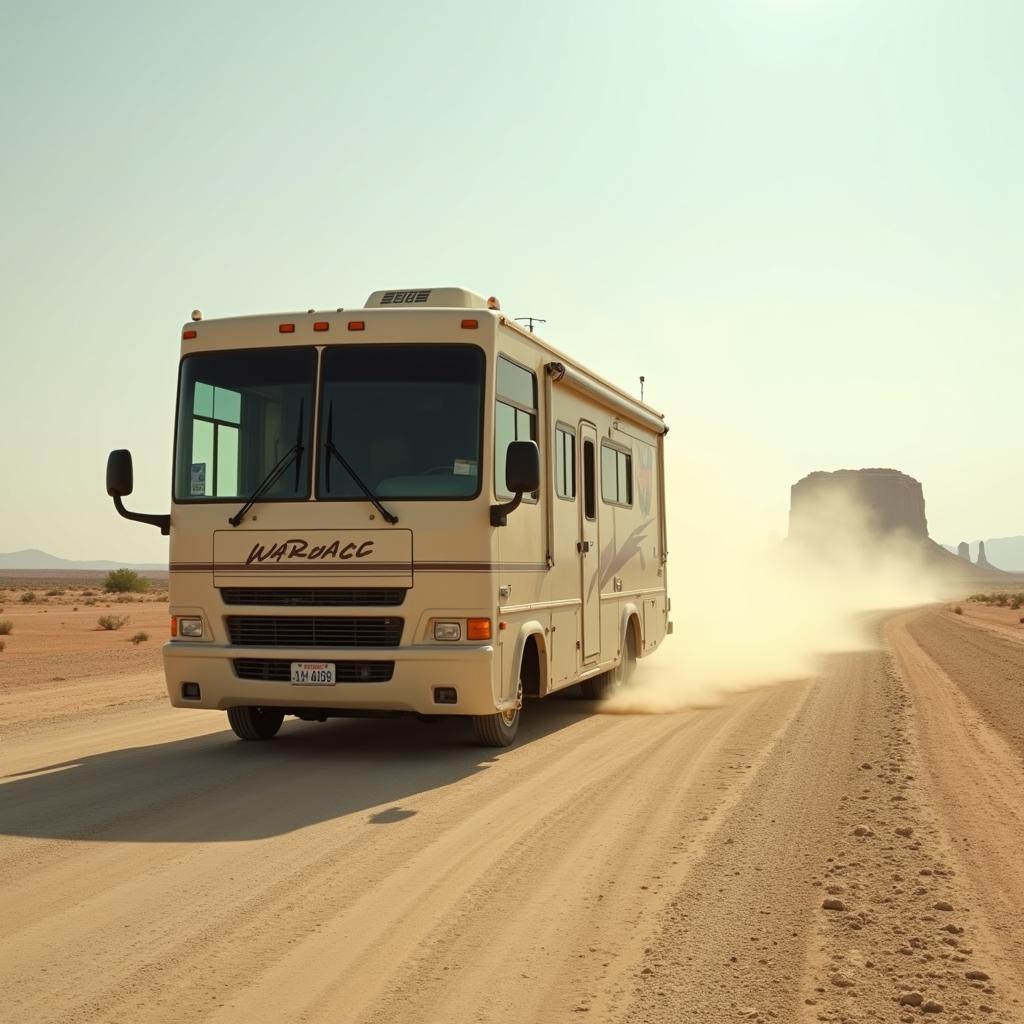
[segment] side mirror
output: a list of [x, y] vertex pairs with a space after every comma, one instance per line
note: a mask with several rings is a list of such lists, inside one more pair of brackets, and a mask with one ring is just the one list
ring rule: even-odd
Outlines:
[[506, 460], [506, 489], [514, 494], [518, 494], [536, 491], [540, 485], [540, 462], [538, 444], [533, 441], [513, 441], [508, 446]]
[[490, 521], [492, 526], [507, 526], [507, 515], [519, 507], [524, 493], [537, 490], [540, 485], [540, 458], [537, 443], [533, 441], [514, 441], [509, 444], [506, 454], [506, 488], [515, 494], [511, 501], [490, 506]]
[[106, 488], [108, 496], [115, 497], [123, 497], [131, 494], [133, 490], [133, 462], [130, 450], [116, 450], [111, 452], [108, 457], [106, 471]]
[[169, 535], [170, 525], [170, 516], [134, 513], [125, 509], [122, 501], [123, 497], [131, 494], [133, 490], [133, 465], [131, 453], [127, 450], [116, 450], [109, 453], [106, 470], [106, 489], [109, 496], [113, 498], [114, 505], [119, 515], [127, 519], [156, 526], [164, 536]]

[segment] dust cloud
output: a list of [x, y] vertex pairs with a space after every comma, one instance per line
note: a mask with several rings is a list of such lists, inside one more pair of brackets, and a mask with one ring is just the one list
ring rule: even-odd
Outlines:
[[669, 495], [669, 589], [674, 635], [667, 637], [657, 652], [638, 663], [631, 687], [607, 700], [601, 710], [610, 713], [656, 713], [717, 704], [725, 693], [813, 675], [820, 654], [868, 648], [871, 643], [865, 612], [929, 603], [942, 597], [941, 577], [927, 562], [927, 550], [919, 539], [876, 532], [870, 512], [848, 492], [828, 494], [802, 523], [801, 541], [770, 536], [758, 527], [756, 507], [749, 494], [729, 494], [729, 482], [713, 475], [698, 479], [690, 471], [676, 477], [687, 482], [684, 494]]

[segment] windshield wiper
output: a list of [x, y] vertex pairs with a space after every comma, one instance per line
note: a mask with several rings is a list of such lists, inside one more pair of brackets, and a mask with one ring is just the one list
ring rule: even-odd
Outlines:
[[302, 443], [304, 420], [304, 398], [300, 403], [296, 440], [295, 444], [290, 448], [260, 484], [237, 513], [228, 520], [232, 526], [237, 527], [251, 508], [267, 490], [279, 480], [294, 459], [296, 464], [295, 479], [295, 490], [298, 491], [301, 471], [301, 458], [304, 448]]
[[[325, 451], [339, 461], [342, 466], [372, 504], [389, 524], [394, 525], [399, 521], [398, 517], [385, 508], [379, 500], [358, 475], [333, 442], [333, 400], [329, 405], [327, 429], [327, 438], [324, 444]], [[330, 471], [331, 461], [329, 457], [325, 463], [325, 481], [327, 490], [330, 491]]]

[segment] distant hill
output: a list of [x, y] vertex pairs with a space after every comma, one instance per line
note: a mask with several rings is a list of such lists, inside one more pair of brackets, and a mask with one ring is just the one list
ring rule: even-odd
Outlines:
[[[1024, 571], [1024, 536], [1014, 536], [1001, 538], [992, 538], [984, 540], [987, 559], [994, 566], [1004, 571], [1020, 573]], [[970, 542], [970, 546], [972, 558], [976, 559], [979, 541], [975, 540]], [[956, 553], [956, 546], [943, 545], [950, 551]]]
[[167, 564], [137, 564], [103, 560], [93, 561], [80, 561], [63, 559], [37, 549], [27, 549], [20, 551], [0, 554], [0, 569], [17, 570], [103, 571], [124, 568], [139, 570], [148, 570], [167, 571]]
[[866, 468], [857, 470], [819, 471], [810, 473], [791, 487], [789, 538], [817, 548], [837, 543], [842, 531], [837, 528], [833, 510], [852, 503], [864, 512], [870, 536], [860, 539], [866, 554], [886, 536], [899, 535], [917, 544], [926, 561], [946, 576], [955, 576], [964, 581], [1000, 581], [1003, 576], [1001, 564], [988, 548], [989, 563], [981, 565], [966, 560], [931, 539], [928, 532], [925, 501], [921, 482], [892, 468]]

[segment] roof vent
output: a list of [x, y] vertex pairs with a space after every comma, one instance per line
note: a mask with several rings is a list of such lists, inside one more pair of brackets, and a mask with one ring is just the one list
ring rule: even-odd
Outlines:
[[427, 307], [436, 308], [455, 308], [484, 309], [488, 308], [486, 300], [481, 296], [465, 289], [449, 287], [439, 288], [391, 290], [377, 291], [371, 294], [365, 304], [365, 308]]

